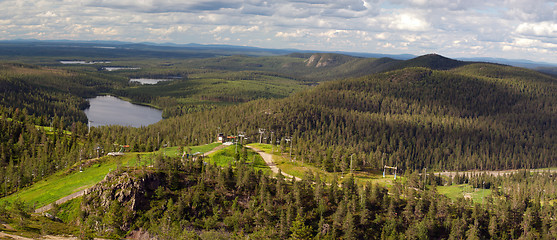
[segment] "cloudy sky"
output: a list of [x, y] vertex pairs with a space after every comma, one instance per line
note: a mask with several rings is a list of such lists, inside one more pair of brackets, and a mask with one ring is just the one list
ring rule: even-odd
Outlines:
[[496, 57], [533, 60], [557, 63], [557, 0], [277, 0], [273, 1], [253, 0], [50, 0], [0, 0], [0, 39], [30, 39], [113, 40], [139, 42], [159, 42], [244, 45], [271, 48], [291, 48], [327, 51], [332, 50], [396, 54], [405, 53], [416, 54], [437, 53], [450, 57]]

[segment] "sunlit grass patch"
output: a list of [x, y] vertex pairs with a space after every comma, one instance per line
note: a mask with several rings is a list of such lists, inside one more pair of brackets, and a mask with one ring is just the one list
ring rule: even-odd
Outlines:
[[[277, 146], [273, 146], [269, 144], [264, 144], [254, 143], [256, 144], [248, 144], [264, 152], [273, 154], [273, 159], [277, 167], [281, 169], [282, 172], [303, 179], [308, 171], [319, 175], [322, 180], [330, 183], [336, 178], [338, 182], [341, 182], [343, 178], [350, 174], [350, 170], [343, 172], [328, 172], [319, 167], [296, 159], [290, 160], [288, 154], [288, 148], [281, 154]], [[365, 184], [366, 182], [377, 183], [384, 186], [391, 186], [395, 180], [394, 179], [394, 175], [386, 175], [384, 179], [381, 172], [375, 172], [354, 170], [353, 172], [355, 181], [359, 184]], [[397, 175], [397, 181], [404, 181], [403, 177]]]
[[468, 184], [458, 184], [460, 185], [438, 186], [437, 189], [438, 193], [442, 194], [448, 197], [453, 200], [460, 198], [467, 198], [472, 199], [476, 203], [482, 203], [485, 198], [491, 194], [491, 189], [484, 189], [474, 188]]
[[116, 169], [120, 166], [126, 165], [129, 160], [133, 158], [136, 154], [127, 154], [127, 155], [115, 157], [103, 157], [99, 162], [92, 164], [87, 168], [77, 169], [71, 172], [64, 171], [60, 171], [30, 186], [2, 199], [2, 201], [12, 202], [16, 199], [26, 202], [35, 206], [36, 207], [40, 207], [57, 200], [63, 197], [92, 186], [103, 179], [109, 172]]

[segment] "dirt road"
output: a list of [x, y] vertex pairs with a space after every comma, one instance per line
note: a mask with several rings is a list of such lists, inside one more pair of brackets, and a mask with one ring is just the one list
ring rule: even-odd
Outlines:
[[[525, 170], [525, 169], [517, 169], [513, 170], [509, 170], [491, 171], [483, 170], [472, 171], [452, 172], [447, 172], [449, 171], [443, 172], [435, 172], [435, 175], [440, 175], [448, 177], [454, 177], [457, 173], [460, 175], [464, 174], [468, 175], [473, 174], [484, 174], [496, 176], [501, 176], [518, 172], [518, 171]], [[530, 172], [553, 172], [551, 173], [557, 172], [557, 169], [529, 169]]]
[[[46, 236], [42, 236], [39, 238], [37, 239], [46, 240], [71, 240], [78, 239], [77, 237], [69, 236], [62, 236], [44, 235]], [[0, 232], [0, 239], [7, 239], [26, 240], [34, 240], [33, 238], [29, 238], [20, 236], [19, 235], [11, 234], [3, 232]]]
[[[57, 200], [56, 203], [57, 204], [59, 205], [64, 203], [75, 198], [83, 196], [89, 189], [90, 188], [88, 188], [80, 191], [76, 192]], [[35, 213], [41, 213], [46, 212], [52, 209], [52, 203], [47, 205], [46, 205], [35, 210]]]
[[[270, 168], [274, 174], [278, 174], [279, 173], [279, 169], [276, 165], [273, 160], [273, 155], [265, 152], [261, 150], [251, 146], [245, 146], [253, 150], [259, 154]], [[301, 180], [300, 178], [292, 176], [292, 175], [281, 172], [282, 175], [289, 178], [294, 178], [298, 181]]]
[[215, 152], [228, 146], [230, 145], [228, 145], [222, 144], [218, 146], [207, 152], [203, 154], [204, 157], [209, 155]]

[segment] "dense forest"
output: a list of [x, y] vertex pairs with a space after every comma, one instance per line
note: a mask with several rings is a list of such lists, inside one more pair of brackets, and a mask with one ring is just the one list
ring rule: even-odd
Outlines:
[[[152, 166], [120, 167], [83, 197], [75, 201], [71, 220], [64, 223], [85, 228], [82, 237], [98, 236], [120, 238], [134, 231], [144, 232], [165, 239], [215, 238], [296, 239], [463, 239], [552, 239], [557, 237], [555, 173], [522, 171], [508, 176], [496, 177], [484, 174], [459, 175], [449, 178], [420, 171], [522, 169], [556, 167], [557, 160], [557, 78], [531, 70], [486, 63], [460, 62], [432, 54], [405, 61], [386, 58], [370, 59], [334, 54], [300, 54], [272, 57], [226, 56], [199, 59], [139, 60], [125, 59], [116, 64], [141, 67], [137, 71], [105, 72], [101, 66], [63, 66], [48, 59], [40, 65], [17, 63], [0, 63], [0, 196], [9, 195], [48, 177], [76, 166], [80, 162], [129, 145], [128, 152], [151, 152], [172, 146], [186, 147], [214, 142], [220, 132], [226, 136], [245, 135], [245, 143], [264, 142], [290, 149], [294, 160], [325, 172], [345, 173], [348, 166], [359, 172], [376, 173], [386, 165], [397, 166], [404, 179], [387, 186], [357, 182], [350, 175], [326, 183], [319, 174], [310, 172], [300, 181], [288, 180], [280, 175], [268, 175], [240, 162], [223, 167], [159, 155]], [[82, 110], [89, 106], [85, 99], [100, 94], [111, 94], [162, 109], [165, 119], [153, 125], [137, 128], [118, 126], [87, 127], [87, 119]], [[451, 200], [439, 194], [436, 186], [466, 184], [478, 189], [489, 189], [491, 194], [482, 204], [466, 199]], [[15, 202], [10, 205], [0, 204], [0, 219], [25, 221], [29, 209], [25, 203]], [[174, 79], [153, 85], [140, 85], [128, 82], [131, 77], [166, 77]]]
[[101, 93], [106, 93], [111, 89], [123, 86], [122, 79], [100, 74], [94, 74], [43, 67], [33, 65], [17, 63], [0, 63], [0, 105], [5, 107], [16, 108], [21, 110], [25, 109], [28, 114], [33, 115], [51, 120], [55, 116], [62, 117], [64, 121], [64, 126], [69, 126], [74, 122], [87, 122], [87, 118], [82, 110], [89, 107], [89, 103], [83, 98], [93, 97]]
[[425, 68], [407, 68], [367, 77], [329, 82], [282, 100], [261, 100], [172, 118], [144, 129], [128, 131], [125, 137], [118, 128], [94, 129], [93, 141], [108, 141], [127, 142], [142, 149], [151, 148], [155, 143], [155, 137], [159, 132], [170, 145], [187, 145], [213, 141], [218, 131], [233, 135], [245, 131], [253, 142], [259, 141], [259, 128], [266, 129], [267, 142], [271, 141], [269, 132], [274, 131], [277, 140], [293, 138], [295, 157], [332, 171], [338, 170], [349, 155], [356, 154], [358, 168], [380, 169], [384, 164], [397, 165], [402, 169], [421, 169], [425, 167], [441, 170], [454, 170], [473, 169], [486, 170], [532, 168], [555, 166], [557, 160], [556, 131], [552, 124], [556, 121], [555, 95], [557, 86], [555, 78], [528, 70], [489, 64], [471, 64], [449, 70], [433, 70]]
[[[63, 117], [56, 116], [52, 119], [47, 120], [43, 117], [37, 117], [26, 114], [26, 110], [7, 108], [0, 107], [0, 195], [5, 196], [54, 173], [67, 168], [82, 159], [89, 158], [92, 156], [84, 154], [83, 149], [88, 149], [95, 148], [82, 141], [83, 137], [87, 134], [87, 126], [80, 122], [74, 122], [70, 127], [65, 128]], [[45, 127], [45, 125], [50, 125], [50, 127]]]
[[352, 177], [348, 177], [339, 182], [325, 184], [318, 175], [308, 172], [303, 181], [287, 180], [281, 175], [269, 176], [244, 165], [233, 165], [223, 168], [212, 165], [203, 165], [201, 161], [188, 161], [183, 164], [177, 159], [158, 157], [155, 170], [128, 169], [115, 172], [98, 185], [82, 200], [80, 218], [76, 220], [89, 230], [102, 236], [115, 237], [122, 236], [131, 230], [141, 230], [162, 239], [243, 239], [247, 236], [251, 239], [465, 239], [552, 239], [557, 237], [557, 208], [546, 201], [557, 197], [556, 174], [521, 172], [512, 175], [496, 177], [483, 175], [474, 175], [455, 177], [455, 182], [484, 182], [484, 187], [492, 186], [495, 190], [483, 205], [461, 198], [454, 202], [435, 191], [439, 178], [431, 174], [425, 180], [428, 186], [424, 188], [422, 177], [417, 174], [408, 176], [407, 181], [395, 183], [391, 190], [376, 184], [357, 185]]
[[[111, 127], [93, 128], [90, 135], [83, 133], [85, 120], [81, 110], [87, 103], [81, 98], [106, 90], [121, 91], [124, 81], [103, 79], [102, 73], [97, 73], [98, 79], [82, 73], [27, 65], [3, 64], [3, 105], [12, 107], [3, 109], [3, 129], [20, 129], [16, 135], [7, 130], [3, 144], [2, 165], [7, 168], [12, 161], [15, 167], [26, 158], [35, 159], [46, 142], [52, 142], [45, 147], [63, 145], [55, 155], [50, 149], [47, 155], [74, 159], [77, 151], [84, 156], [95, 156], [97, 146], [112, 152], [121, 144], [129, 144], [132, 151], [154, 151], [162, 145], [175, 146], [195, 145], [214, 141], [218, 132], [233, 135], [244, 131], [252, 143], [260, 139], [271, 142], [270, 132], [274, 132], [275, 144], [284, 144], [287, 138], [292, 139], [294, 158], [330, 171], [338, 171], [345, 167], [349, 156], [354, 156], [357, 169], [379, 169], [386, 164], [399, 166], [403, 171], [427, 167], [440, 170], [537, 168], [555, 166], [557, 160], [556, 129], [552, 127], [557, 115], [555, 105], [557, 83], [554, 77], [528, 70], [500, 65], [458, 62], [435, 55], [429, 55], [396, 63], [402, 66], [428, 66], [432, 68], [410, 67], [364, 77], [328, 82], [280, 100], [256, 100], [244, 104], [220, 107], [210, 104], [183, 104], [171, 96], [156, 98], [153, 102], [164, 107], [164, 115], [171, 118], [151, 126], [137, 129], [115, 126]], [[72, 132], [68, 137], [42, 133], [35, 126], [52, 126]], [[40, 176], [22, 177], [24, 186]], [[163, 85], [154, 86], [164, 92], [176, 87]], [[15, 115], [21, 121], [7, 121]], [[255, 80], [270, 75], [254, 75]], [[258, 129], [267, 129], [262, 135]], [[293, 89], [279, 97], [287, 96]], [[77, 146], [76, 139], [83, 139]], [[123, 79], [114, 75], [111, 79]], [[246, 73], [240, 73], [242, 80]]]

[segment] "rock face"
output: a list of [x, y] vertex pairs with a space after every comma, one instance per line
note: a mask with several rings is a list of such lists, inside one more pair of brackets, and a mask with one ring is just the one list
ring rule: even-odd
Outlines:
[[[149, 206], [149, 198], [158, 187], [165, 184], [165, 179], [164, 174], [156, 172], [146, 173], [140, 173], [124, 171], [115, 171], [115, 173], [110, 173], [99, 183], [90, 189], [85, 193], [81, 207], [86, 216], [90, 219], [99, 219], [93, 224], [98, 230], [105, 231], [115, 227], [111, 226], [111, 222], [122, 221], [119, 226], [120, 230], [125, 232], [129, 230], [131, 222], [135, 216], [137, 210], [146, 210]], [[111, 215], [121, 215], [119, 216], [109, 216]]]
[[313, 54], [311, 57], [306, 60], [305, 61], [307, 67], [313, 67], [318, 68], [325, 67], [336, 64], [336, 61], [334, 57], [328, 54]]

